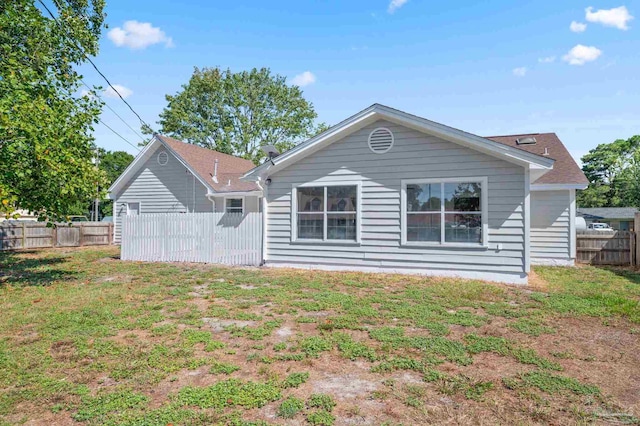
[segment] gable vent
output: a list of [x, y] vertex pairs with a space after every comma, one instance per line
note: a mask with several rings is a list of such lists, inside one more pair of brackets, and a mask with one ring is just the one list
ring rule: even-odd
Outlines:
[[158, 154], [157, 159], [157, 161], [159, 165], [163, 166], [167, 164], [168, 162], [168, 156], [167, 152], [163, 151], [162, 151]]
[[536, 144], [536, 142], [537, 142], [535, 137], [524, 137], [516, 139], [517, 146], [518, 145], [529, 145]]
[[394, 143], [394, 138], [393, 134], [389, 129], [385, 128], [377, 128], [371, 132], [368, 139], [368, 143], [369, 147], [374, 153], [381, 154], [388, 152], [392, 147]]

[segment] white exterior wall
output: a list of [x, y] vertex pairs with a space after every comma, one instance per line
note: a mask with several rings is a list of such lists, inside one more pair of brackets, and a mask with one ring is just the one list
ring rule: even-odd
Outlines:
[[[525, 171], [522, 167], [444, 140], [384, 121], [378, 121], [270, 176], [272, 181], [266, 192], [266, 266], [291, 266], [327, 269], [354, 269], [370, 271], [420, 273], [440, 275], [451, 275], [520, 283], [526, 282], [524, 201], [525, 197]], [[488, 219], [489, 229], [488, 248], [430, 247], [401, 246], [401, 208], [400, 203], [401, 179], [488, 177]], [[291, 195], [293, 186], [310, 182], [321, 184], [326, 182], [361, 183], [361, 244], [348, 244], [291, 242]], [[387, 154], [376, 154], [370, 151], [367, 144], [368, 134], [377, 127], [387, 127], [394, 133], [395, 141], [393, 148]]]
[[572, 223], [572, 215], [575, 219], [575, 213], [572, 213], [572, 204], [575, 208], [575, 190], [559, 190], [555, 191], [531, 191], [531, 208], [532, 212], [531, 225], [531, 255], [533, 264], [566, 265], [574, 265], [575, 255], [575, 223]]
[[157, 160], [157, 154], [165, 147], [159, 146], [142, 167], [139, 171], [116, 197], [114, 201], [114, 242], [118, 243], [120, 239], [120, 216], [126, 214], [126, 202], [140, 202], [140, 214], [159, 213], [213, 212], [213, 203], [206, 197], [207, 189], [196, 177], [192, 175], [180, 161], [167, 151], [169, 160], [166, 165], [160, 165]]

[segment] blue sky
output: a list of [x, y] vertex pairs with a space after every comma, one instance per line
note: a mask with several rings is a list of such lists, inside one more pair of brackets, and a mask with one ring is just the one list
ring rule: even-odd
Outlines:
[[[321, 121], [334, 124], [376, 102], [384, 104], [483, 136], [533, 132], [556, 132], [577, 159], [598, 144], [640, 133], [640, 17], [640, 1], [613, 2], [553, 1], [520, 2], [506, 1], [475, 1], [443, 2], [412, 0], [339, 1], [335, 0], [287, 1], [223, 1], [110, 0], [106, 9], [109, 28], [103, 32], [100, 55], [94, 61], [113, 83], [128, 89], [127, 99], [146, 121], [155, 125], [168, 93], [173, 94], [189, 79], [194, 67], [219, 66], [236, 71], [263, 66], [294, 81], [304, 82], [304, 96], [313, 103]], [[96, 143], [106, 149], [138, 152], [101, 125], [96, 126]], [[102, 119], [135, 145], [140, 139], [105, 107]], [[118, 99], [104, 98], [136, 130], [140, 126], [131, 112]], [[88, 84], [104, 85], [94, 71], [84, 66], [82, 71]], [[311, 78], [293, 79], [301, 74]]]

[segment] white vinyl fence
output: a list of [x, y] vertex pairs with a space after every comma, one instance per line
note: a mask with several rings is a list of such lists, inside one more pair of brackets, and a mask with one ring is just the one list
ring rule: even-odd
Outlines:
[[188, 213], [186, 214], [146, 214], [126, 216], [122, 217], [121, 259], [139, 261], [218, 263], [230, 265], [260, 265], [262, 258], [262, 213]]

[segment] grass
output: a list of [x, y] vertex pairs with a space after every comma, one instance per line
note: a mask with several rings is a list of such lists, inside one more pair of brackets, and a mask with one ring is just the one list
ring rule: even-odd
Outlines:
[[[626, 270], [583, 267], [578, 269], [542, 267], [535, 270], [547, 288], [535, 291], [471, 281], [354, 273], [222, 268], [207, 265], [120, 263], [116, 247], [10, 253], [0, 252], [0, 424], [55, 423], [148, 425], [267, 424], [271, 415], [298, 424], [328, 425], [362, 421], [384, 424], [430, 424], [448, 421], [449, 410], [431, 402], [451, 398], [462, 418], [482, 418], [488, 423], [582, 423], [607, 419], [637, 419], [640, 414], [625, 395], [640, 385], [636, 376], [640, 314], [640, 274]], [[381, 400], [385, 404], [360, 404], [367, 399]]]

